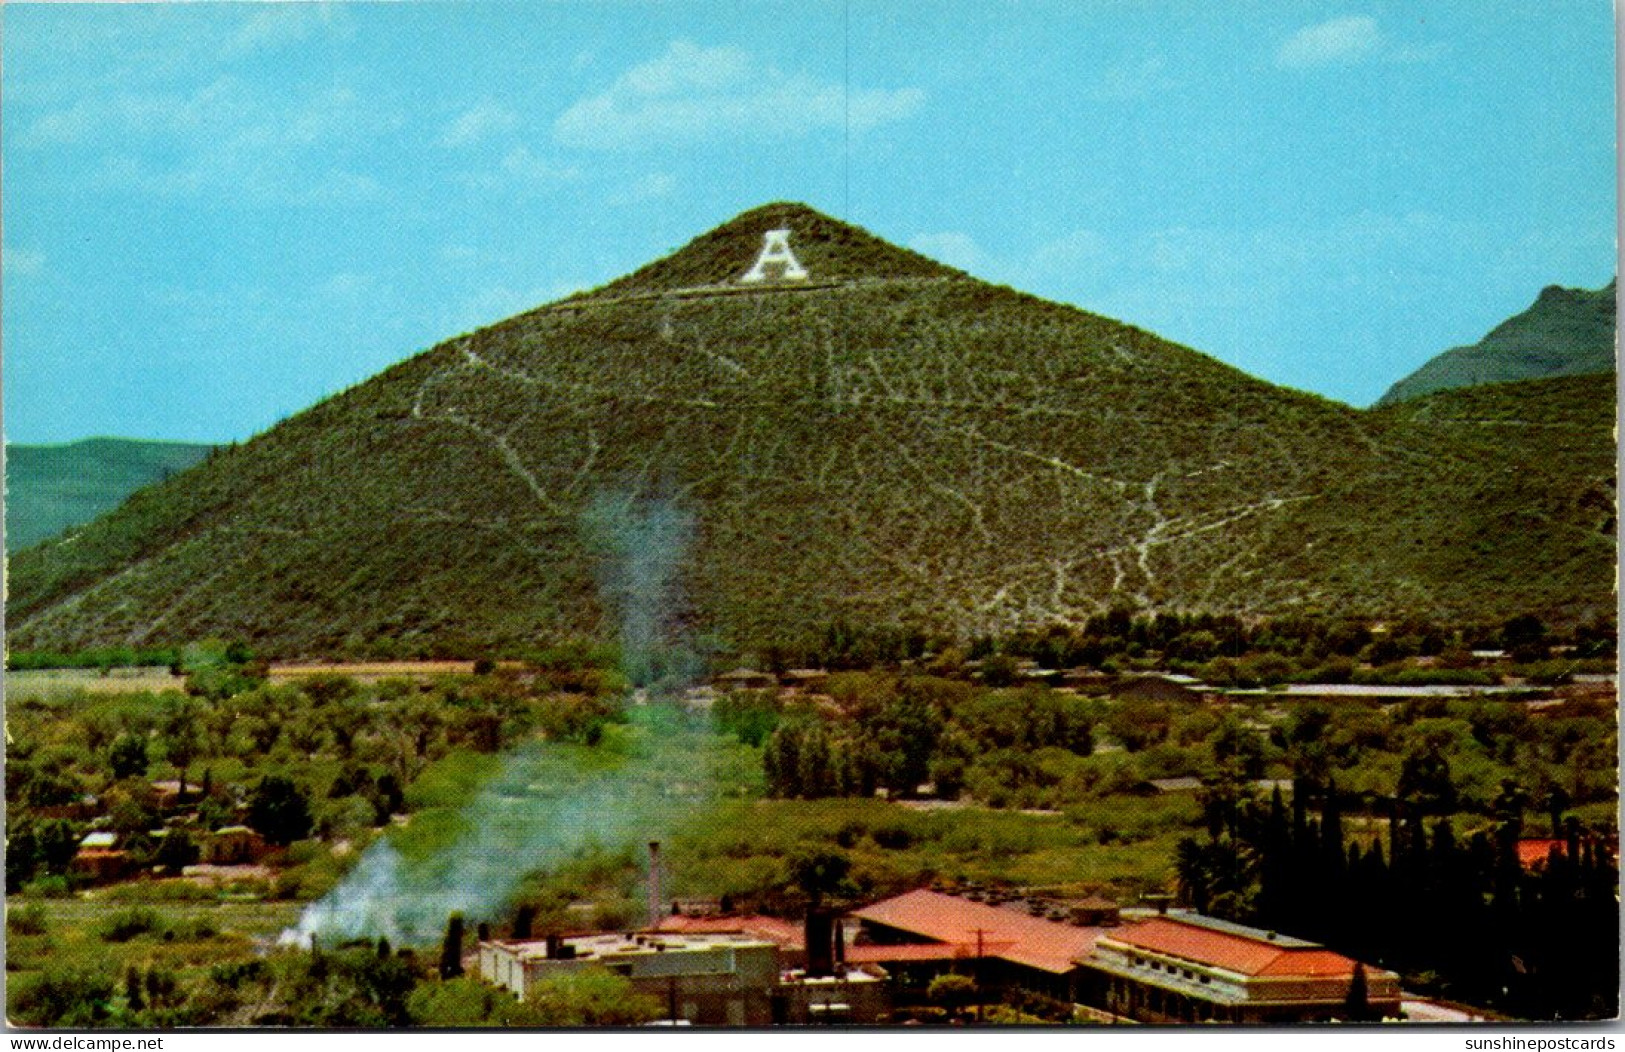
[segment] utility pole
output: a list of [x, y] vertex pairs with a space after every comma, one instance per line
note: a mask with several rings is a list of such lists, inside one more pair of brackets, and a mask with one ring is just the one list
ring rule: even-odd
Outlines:
[[979, 1025], [984, 1021], [984, 999], [982, 991], [984, 974], [984, 937], [988, 929], [977, 928], [972, 930], [976, 936], [977, 944], [977, 949], [974, 979], [976, 986], [976, 1020]]

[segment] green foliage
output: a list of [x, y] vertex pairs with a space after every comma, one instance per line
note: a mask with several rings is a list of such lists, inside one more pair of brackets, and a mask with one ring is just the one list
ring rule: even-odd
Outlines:
[[828, 898], [850, 893], [851, 887], [848, 878], [853, 863], [846, 855], [833, 851], [802, 849], [787, 858], [785, 865], [787, 883], [799, 891], [815, 909]]
[[308, 836], [313, 827], [308, 794], [290, 779], [274, 775], [267, 775], [255, 786], [248, 803], [248, 824], [273, 844], [286, 845]]
[[954, 973], [946, 973], [932, 978], [927, 989], [927, 998], [932, 1002], [941, 1006], [951, 1014], [956, 1016], [975, 1001], [980, 994], [976, 982], [971, 977]]
[[19, 935], [43, 935], [47, 929], [46, 918], [43, 908], [36, 903], [16, 908], [6, 908], [6, 925], [8, 933]]
[[10, 995], [9, 1018], [25, 1026], [77, 1029], [106, 1025], [112, 1013], [115, 983], [112, 977], [102, 973], [80, 969], [48, 970], [23, 983]]
[[712, 707], [712, 717], [719, 733], [734, 735], [741, 743], [752, 746], [761, 746], [778, 724], [782, 708], [775, 691], [767, 690], [731, 691], [716, 699]]
[[629, 980], [599, 969], [585, 969], [542, 980], [532, 986], [525, 1008], [525, 1025], [549, 1027], [636, 1026], [660, 1018], [663, 1010], [654, 998], [634, 991]]
[[115, 741], [109, 753], [108, 764], [114, 779], [119, 780], [145, 775], [148, 764], [148, 756], [146, 742], [143, 738], [133, 734], [124, 734]]
[[435, 1028], [498, 1027], [521, 1027], [529, 1024], [531, 1013], [510, 994], [470, 978], [457, 978], [447, 981], [430, 981], [417, 984], [408, 999], [407, 1007], [414, 1026]]
[[99, 927], [98, 933], [104, 941], [117, 943], [126, 942], [139, 936], [152, 933], [160, 929], [160, 923], [157, 913], [148, 909], [130, 909], [112, 915]]

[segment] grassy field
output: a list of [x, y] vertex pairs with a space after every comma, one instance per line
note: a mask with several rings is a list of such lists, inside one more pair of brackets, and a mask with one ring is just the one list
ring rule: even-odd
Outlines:
[[663, 841], [668, 895], [732, 898], [773, 908], [785, 906], [785, 859], [799, 851], [829, 848], [850, 856], [854, 897], [879, 898], [943, 878], [1116, 894], [1132, 902], [1141, 892], [1165, 890], [1171, 880], [1174, 844], [1198, 818], [1194, 797], [1109, 797], [1080, 804], [1063, 814], [1032, 814], [981, 807], [923, 810], [881, 799], [778, 800], [761, 798], [760, 752], [658, 709], [634, 710], [631, 726], [617, 727], [600, 748], [550, 743], [504, 758], [455, 751], [429, 767], [408, 792], [414, 817], [389, 837], [407, 863], [433, 864], [494, 839], [513, 851], [505, 866], [532, 870], [515, 894], [546, 906], [574, 902], [621, 908], [642, 900], [647, 840]]
[[275, 942], [277, 935], [297, 918], [299, 904], [286, 902], [216, 902], [134, 906], [98, 898], [54, 899], [22, 899], [15, 897], [7, 899], [7, 962], [8, 1018], [16, 1018], [14, 997], [44, 975], [97, 974], [118, 979], [131, 969], [169, 973], [184, 983], [222, 964], [256, 958]]
[[168, 669], [152, 667], [113, 668], [106, 672], [96, 669], [53, 669], [6, 671], [5, 675], [6, 695], [14, 700], [32, 697], [43, 698], [57, 698], [80, 691], [96, 694], [113, 694], [184, 690], [185, 677], [171, 675]]
[[377, 662], [359, 662], [276, 664], [269, 666], [268, 675], [273, 682], [294, 682], [314, 676], [337, 675], [368, 683], [391, 678], [434, 677], [444, 675], [469, 675], [473, 673], [474, 661], [381, 661]]

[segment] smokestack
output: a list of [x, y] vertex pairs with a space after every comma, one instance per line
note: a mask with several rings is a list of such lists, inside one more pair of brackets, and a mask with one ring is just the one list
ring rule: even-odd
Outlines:
[[650, 841], [648, 845], [649, 861], [648, 896], [648, 926], [651, 930], [657, 928], [662, 916], [662, 903], [660, 861], [660, 845], [658, 841]]
[[806, 974], [811, 977], [828, 976], [834, 974], [834, 938], [835, 932], [833, 915], [822, 910], [808, 909], [804, 925], [804, 938], [806, 949]]

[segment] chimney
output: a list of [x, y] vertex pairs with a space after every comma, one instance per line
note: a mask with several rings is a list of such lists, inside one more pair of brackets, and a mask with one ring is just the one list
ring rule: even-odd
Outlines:
[[832, 914], [821, 910], [809, 909], [804, 922], [804, 939], [806, 951], [806, 974], [810, 977], [828, 976], [834, 974], [834, 918]]
[[649, 863], [648, 890], [648, 927], [652, 930], [658, 927], [662, 916], [661, 874], [660, 870], [659, 841], [652, 841], [648, 843]]

